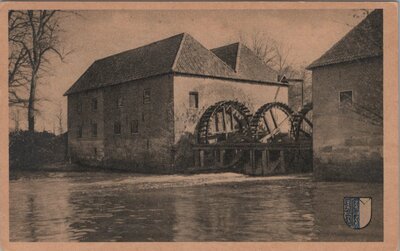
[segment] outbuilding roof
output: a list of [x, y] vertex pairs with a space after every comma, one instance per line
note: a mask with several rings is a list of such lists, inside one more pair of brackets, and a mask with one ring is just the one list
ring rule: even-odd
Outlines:
[[241, 43], [232, 44], [213, 49], [211, 51], [228, 64], [237, 74], [243, 78], [252, 79], [260, 79], [258, 80], [268, 79], [276, 81], [278, 80], [278, 76], [277, 72], [268, 66], [258, 57], [248, 47]]
[[251, 50], [240, 45], [238, 51], [240, 64], [237, 72], [235, 66], [214, 50], [209, 50], [187, 33], [183, 33], [141, 47], [123, 52], [101, 59], [95, 61], [84, 73], [67, 91], [64, 95], [69, 95], [75, 93], [104, 87], [144, 78], [170, 73], [177, 73], [238, 80], [243, 81], [253, 81], [263, 83], [286, 85], [277, 81], [276, 73], [253, 54]]
[[349, 32], [323, 55], [308, 66], [307, 69], [311, 69], [328, 65], [346, 62], [383, 55], [383, 12], [380, 8], [371, 12], [368, 16]]

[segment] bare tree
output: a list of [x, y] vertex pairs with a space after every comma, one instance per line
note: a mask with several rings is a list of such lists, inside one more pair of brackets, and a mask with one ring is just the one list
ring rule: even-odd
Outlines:
[[294, 67], [291, 66], [290, 60], [291, 47], [282, 42], [279, 42], [272, 38], [272, 36], [265, 32], [256, 32], [251, 34], [247, 34], [242, 32], [239, 36], [240, 41], [248, 47], [268, 66], [275, 70], [279, 76], [285, 75], [288, 77], [294, 73]]
[[14, 131], [19, 131], [20, 129], [20, 113], [19, 109], [14, 109], [11, 114], [11, 119], [14, 123]]
[[58, 123], [58, 130], [59, 134], [62, 134], [64, 130], [63, 129], [63, 111], [61, 103], [59, 103], [58, 106], [58, 114], [57, 112], [56, 116]]
[[[62, 31], [59, 24], [60, 18], [59, 11], [55, 10], [26, 10], [22, 11], [9, 11], [9, 44], [10, 52], [9, 57], [10, 61], [9, 68], [9, 86], [11, 86], [10, 97], [10, 103], [21, 105], [28, 108], [28, 129], [33, 132], [35, 128], [35, 116], [37, 99], [37, 88], [41, 74], [48, 71], [49, 62], [49, 58], [52, 54], [58, 56], [62, 61], [66, 54], [62, 51], [61, 42], [59, 36]], [[23, 87], [28, 91], [27, 98], [20, 97], [19, 87]]]
[[239, 36], [240, 41], [243, 43], [253, 51], [258, 57], [264, 61], [267, 66], [274, 67], [275, 65], [276, 52], [275, 54], [276, 47], [276, 41], [270, 36], [267, 33], [263, 32], [258, 32], [251, 34], [250, 35], [242, 32]]
[[15, 11], [11, 10], [8, 17], [9, 39], [8, 75], [9, 97], [9, 106], [21, 106], [23, 107], [27, 105], [28, 100], [22, 97], [21, 89], [25, 91], [28, 83], [27, 75], [29, 67], [27, 54], [29, 53], [27, 51], [21, 44], [13, 42], [22, 38], [26, 32], [26, 27], [27, 23], [22, 19], [20, 11]]
[[278, 73], [279, 76], [286, 76], [287, 78], [291, 78], [295, 75], [297, 74], [296, 71], [292, 65], [289, 61], [289, 59], [291, 51], [291, 47], [289, 47], [281, 43], [276, 43], [274, 53], [275, 51], [275, 66], [276, 64], [275, 69]]

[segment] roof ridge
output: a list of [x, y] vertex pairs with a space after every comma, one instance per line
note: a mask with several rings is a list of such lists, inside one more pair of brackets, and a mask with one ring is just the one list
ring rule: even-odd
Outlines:
[[240, 53], [241, 55], [240, 50], [241, 52], [240, 48], [242, 44], [239, 42], [236, 43], [238, 44], [237, 47], [236, 59], [235, 68], [235, 72], [237, 73], [239, 72], [240, 58]]
[[[233, 68], [229, 66], [226, 62], [221, 59], [209, 49], [205, 47], [205, 46], [192, 36], [191, 35], [187, 33], [182, 33], [185, 34], [185, 38], [184, 40], [186, 41], [188, 37], [192, 39], [197, 43], [203, 48], [209, 52], [212, 57], [219, 61], [224, 65], [230, 70], [231, 70], [233, 74], [237, 74], [236, 73]], [[174, 69], [171, 70], [175, 71]], [[178, 60], [177, 58], [176, 62]]]
[[179, 47], [174, 59], [173, 63], [171, 67], [171, 71], [174, 71], [176, 67], [177, 62], [180, 56], [183, 45], [188, 35], [187, 33], [182, 33], [183, 35], [179, 45]]
[[[210, 49], [210, 51], [225, 63], [229, 68], [233, 69], [236, 74], [238, 71], [238, 59], [240, 44], [240, 42], [235, 42], [230, 44], [225, 45], [215, 48]], [[234, 45], [237, 45], [236, 50], [235, 64], [235, 68], [234, 68], [226, 63], [228, 62], [226, 62], [215, 53], [215, 51], [232, 46]]]
[[346, 39], [348, 39], [348, 36], [358, 30], [361, 26], [370, 21], [369, 19], [370, 19], [372, 14], [376, 15], [378, 9], [375, 9], [370, 13], [361, 21], [355, 26], [351, 29], [339, 40], [335, 43], [324, 53], [319, 57], [313, 61], [312, 62], [312, 63], [307, 66], [306, 69], [309, 69], [320, 66], [318, 65], [313, 65], [315, 64], [326, 55], [332, 51], [334, 51], [341, 43], [343, 41]]
[[230, 46], [241, 43], [239, 42], [235, 42], [233, 43], [227, 44], [225, 45], [210, 49], [210, 51], [216, 50], [226, 47]]
[[146, 47], [160, 43], [173, 38], [180, 36], [184, 37], [187, 33], [183, 32], [166, 38], [142, 45], [138, 47], [131, 49], [127, 50], [114, 54], [107, 56], [103, 58], [98, 59], [93, 62], [97, 62], [116, 56], [118, 56], [125, 53], [133, 51]]
[[[127, 82], [165, 74], [179, 73], [197, 76], [202, 76], [227, 79], [235, 79], [243, 81], [264, 82], [272, 83], [270, 79], [275, 78], [273, 74], [259, 66], [260, 63], [252, 57], [246, 56], [252, 51], [247, 52], [239, 42], [232, 44], [229, 49], [231, 56], [230, 60], [226, 61], [211, 50], [207, 48], [188, 33], [180, 33], [180, 34], [129, 50], [94, 61], [78, 79], [67, 91], [65, 95], [76, 93], [91, 89], [96, 89]], [[257, 69], [254, 72], [251, 70], [254, 65]], [[242, 71], [247, 74], [240, 74], [236, 71]], [[240, 56], [240, 61], [234, 62]]]

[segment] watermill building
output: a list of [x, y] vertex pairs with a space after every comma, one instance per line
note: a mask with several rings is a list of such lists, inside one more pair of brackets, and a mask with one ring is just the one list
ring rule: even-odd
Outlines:
[[[196, 126], [207, 108], [222, 100], [230, 100], [245, 105], [251, 114], [264, 104], [272, 101], [287, 103], [288, 93], [287, 84], [278, 81], [277, 73], [267, 66], [247, 47], [239, 43], [232, 44], [209, 50], [187, 33], [183, 33], [172, 37], [95, 61], [72, 86], [65, 94], [68, 98], [68, 134], [69, 155], [73, 161], [96, 166], [127, 168], [149, 172], [171, 171], [193, 162], [193, 154], [189, 148], [195, 137]], [[234, 121], [231, 116], [231, 127], [234, 128]], [[228, 118], [221, 118], [224, 122]], [[220, 127], [226, 127], [225, 123]]]

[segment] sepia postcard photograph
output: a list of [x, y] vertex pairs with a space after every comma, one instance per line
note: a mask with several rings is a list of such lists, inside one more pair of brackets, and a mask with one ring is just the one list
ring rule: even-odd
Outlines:
[[311, 250], [398, 250], [398, 56], [397, 3], [179, 3], [9, 3], [0, 3], [1, 101], [1, 250]]

